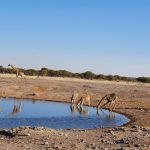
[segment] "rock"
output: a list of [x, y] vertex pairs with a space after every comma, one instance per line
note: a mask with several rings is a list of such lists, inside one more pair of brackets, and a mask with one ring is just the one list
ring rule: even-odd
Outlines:
[[28, 149], [29, 149], [31, 148], [27, 145], [23, 145], [23, 148]]
[[84, 142], [84, 139], [80, 139], [80, 142]]
[[131, 127], [133, 128], [140, 128], [136, 125], [135, 125], [133, 126]]
[[88, 148], [90, 148], [90, 146], [87, 142], [85, 146]]
[[39, 94], [37, 93], [33, 93], [30, 95], [35, 96], [39, 96]]
[[134, 147], [141, 147], [141, 145], [139, 144], [135, 144]]
[[143, 147], [147, 147], [146, 143], [145, 145], [144, 143]]
[[63, 135], [66, 137], [68, 137], [68, 135], [66, 134]]
[[15, 136], [15, 134], [9, 131], [5, 130], [1, 130], [0, 133], [0, 135], [5, 135], [3, 136], [10, 137], [11, 138]]
[[147, 132], [148, 132], [148, 129], [144, 128], [143, 128], [140, 130]]
[[117, 127], [119, 128], [114, 128], [115, 131], [121, 131], [125, 132], [126, 131], [125, 128], [121, 128]]
[[31, 134], [29, 133], [25, 133], [24, 136], [31, 136]]
[[51, 148], [57, 149], [61, 149], [63, 148], [57, 145], [55, 145], [52, 147]]
[[118, 150], [127, 150], [124, 148], [118, 148], [120, 149], [115, 149]]
[[31, 136], [31, 134], [29, 133], [17, 133], [17, 136]]
[[91, 147], [96, 145], [94, 145], [94, 144], [90, 144]]
[[96, 148], [96, 146], [93, 146], [90, 148], [95, 150]]
[[45, 142], [44, 145], [49, 146], [49, 143], [47, 142]]
[[125, 143], [124, 139], [119, 139], [121, 140], [116, 140], [115, 142], [116, 144], [120, 144]]

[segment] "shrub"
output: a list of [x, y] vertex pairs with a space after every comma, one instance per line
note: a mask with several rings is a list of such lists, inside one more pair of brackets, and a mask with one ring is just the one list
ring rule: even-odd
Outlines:
[[38, 71], [37, 71], [33, 69], [27, 69], [29, 70], [25, 70], [23, 71], [25, 75], [33, 76], [37, 76], [38, 75]]
[[140, 77], [136, 79], [138, 80], [137, 81], [146, 83], [150, 83], [150, 77]]
[[87, 72], [82, 73], [82, 77], [86, 79], [94, 79], [96, 75], [90, 71], [85, 71]]

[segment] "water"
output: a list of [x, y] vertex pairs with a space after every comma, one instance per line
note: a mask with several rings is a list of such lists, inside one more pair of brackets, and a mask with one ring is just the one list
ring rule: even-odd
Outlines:
[[130, 121], [129, 120], [129, 119], [122, 115], [117, 113], [111, 112], [107, 110], [102, 109], [97, 112], [97, 109], [95, 108], [83, 106], [84, 107], [76, 107], [76, 105], [72, 105], [65, 103], [52, 102], [44, 101], [21, 100], [18, 100], [11, 98], [7, 99], [1, 99], [0, 104], [0, 128], [9, 128], [21, 126], [41, 126], [56, 129], [90, 129], [104, 127], [111, 127], [120, 126]]

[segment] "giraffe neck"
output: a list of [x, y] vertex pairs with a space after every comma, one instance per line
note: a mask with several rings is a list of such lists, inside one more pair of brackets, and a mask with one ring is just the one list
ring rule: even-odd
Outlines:
[[15, 66], [11, 65], [12, 69], [16, 71], [19, 71]]

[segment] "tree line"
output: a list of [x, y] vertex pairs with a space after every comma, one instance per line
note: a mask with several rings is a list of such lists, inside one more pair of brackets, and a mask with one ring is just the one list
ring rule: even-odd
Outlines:
[[[137, 82], [150, 83], [150, 77], [137, 77], [139, 78], [131, 77], [127, 77], [116, 75], [109, 75], [99, 74], [95, 74], [90, 71], [87, 71], [83, 73], [74, 73], [64, 70], [53, 70], [46, 68], [41, 68], [40, 70], [30, 69], [25, 69], [19, 68], [21, 72], [22, 72], [26, 75], [31, 76], [40, 76], [57, 77], [68, 77], [72, 78], [71, 77], [75, 78], [88, 79], [92, 80], [94, 79], [101, 80], [118, 81], [130, 81]], [[0, 73], [6, 73], [11, 74], [15, 73], [13, 69], [11, 68], [5, 68], [2, 66], [0, 66]]]

